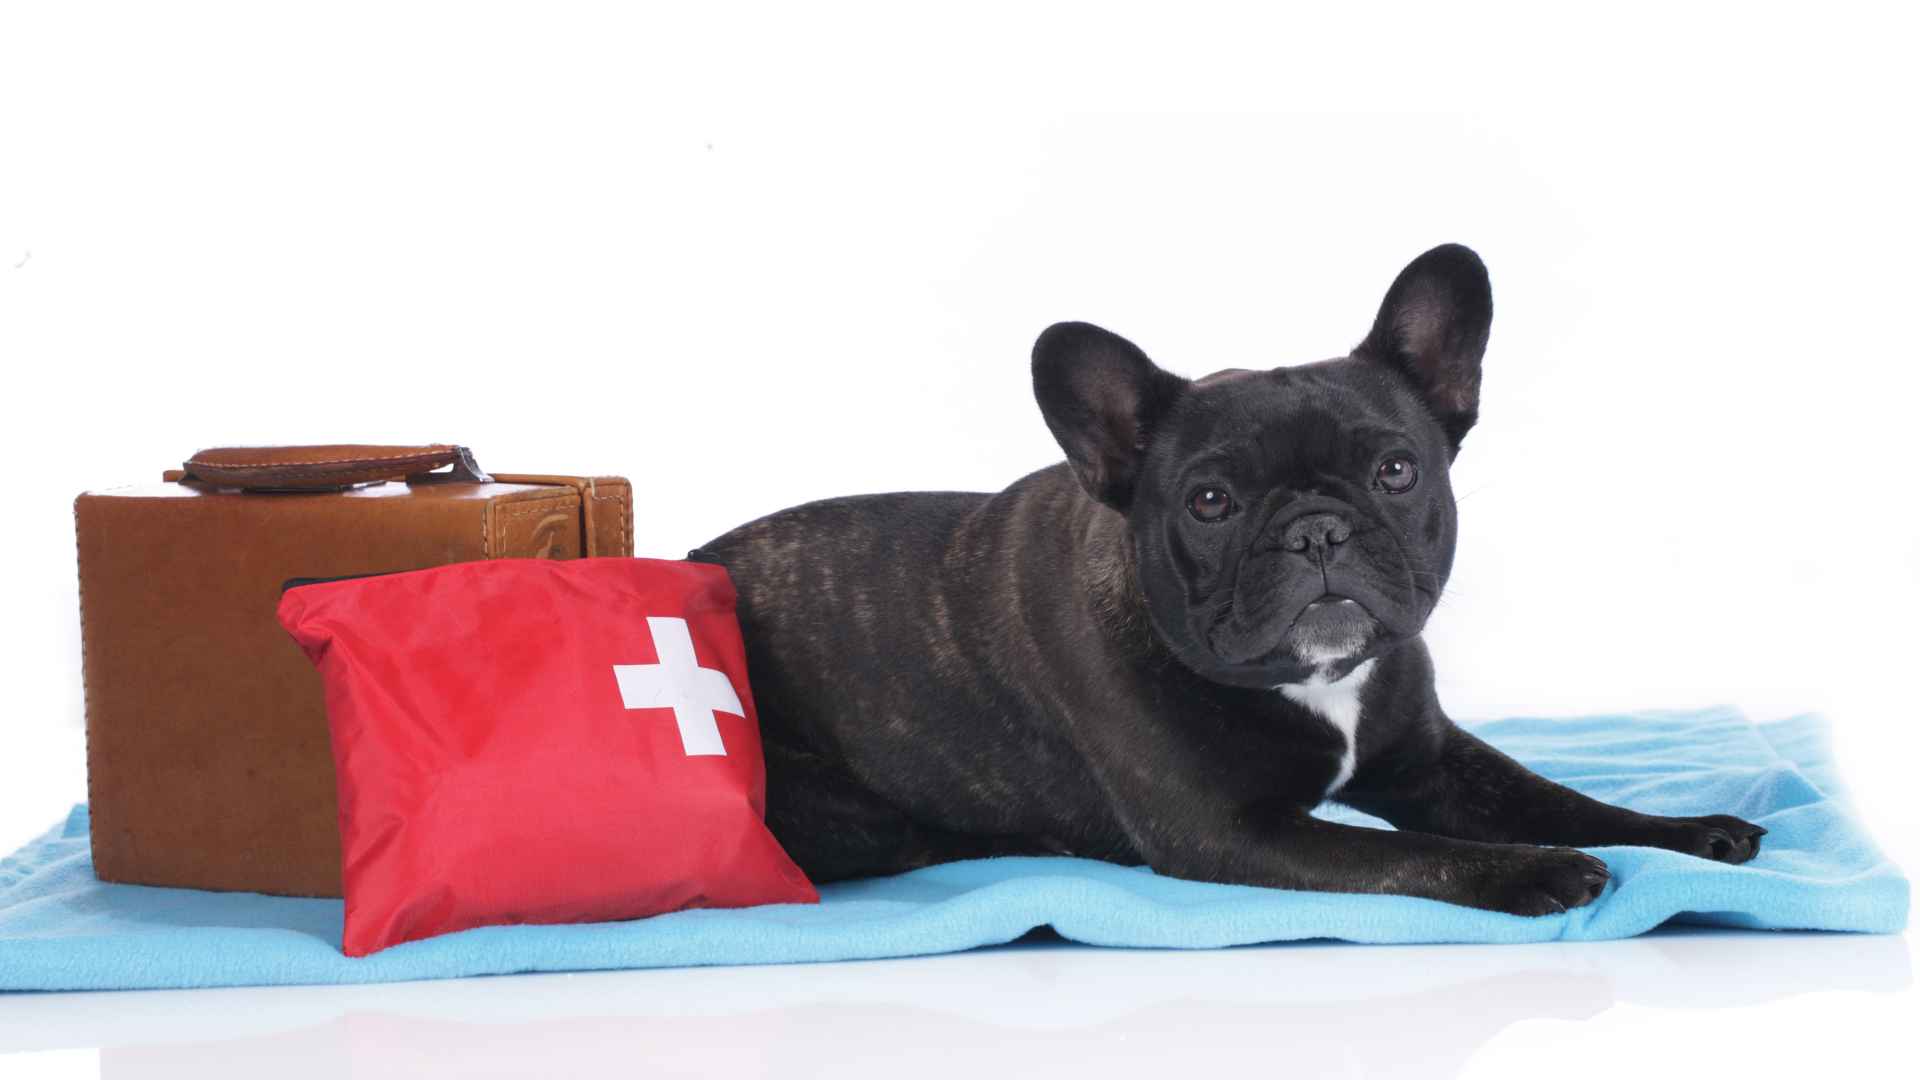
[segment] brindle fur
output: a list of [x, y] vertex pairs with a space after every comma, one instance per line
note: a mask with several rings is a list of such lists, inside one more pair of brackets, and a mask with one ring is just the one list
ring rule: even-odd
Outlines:
[[[1162, 372], [1127, 342], [1081, 323], [1051, 328], [1035, 348], [1036, 396], [1069, 458], [994, 493], [903, 493], [834, 499], [789, 509], [735, 529], [691, 555], [726, 566], [735, 582], [768, 765], [768, 825], [808, 874], [823, 882], [984, 855], [1060, 853], [1149, 866], [1173, 876], [1298, 888], [1412, 894], [1531, 915], [1588, 903], [1605, 881], [1604, 863], [1561, 845], [1650, 844], [1734, 862], [1753, 856], [1763, 830], [1732, 817], [1656, 818], [1600, 803], [1538, 777], [1450, 722], [1435, 699], [1430, 655], [1418, 635], [1451, 567], [1457, 518], [1445, 471], [1474, 419], [1491, 303], [1478, 257], [1452, 245], [1421, 256], [1396, 281], [1367, 340], [1350, 357], [1302, 367], [1222, 374], [1190, 383]], [[1334, 797], [1395, 823], [1397, 832], [1334, 825], [1309, 816], [1335, 776], [1347, 744], [1329, 723], [1273, 687], [1342, 675], [1372, 659], [1354, 751], [1358, 770]], [[1307, 604], [1328, 591], [1360, 599], [1374, 626], [1365, 650], [1316, 672], [1283, 648]], [[1232, 473], [1242, 519], [1232, 527], [1196, 526], [1183, 509], [1196, 461]], [[1383, 497], [1358, 479], [1385, 443], [1408, 447], [1422, 468], [1419, 497]], [[1334, 513], [1354, 529], [1351, 542], [1301, 555], [1277, 540], [1305, 512]]]

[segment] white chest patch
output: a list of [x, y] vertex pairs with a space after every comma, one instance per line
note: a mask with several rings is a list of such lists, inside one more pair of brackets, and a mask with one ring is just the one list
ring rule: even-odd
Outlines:
[[1371, 658], [1356, 667], [1345, 678], [1330, 682], [1319, 675], [1299, 684], [1282, 684], [1276, 688], [1290, 700], [1307, 708], [1328, 722], [1342, 736], [1345, 745], [1340, 766], [1326, 793], [1330, 795], [1341, 788], [1353, 775], [1356, 761], [1356, 735], [1361, 717], [1361, 691], [1368, 679], [1376, 661]]

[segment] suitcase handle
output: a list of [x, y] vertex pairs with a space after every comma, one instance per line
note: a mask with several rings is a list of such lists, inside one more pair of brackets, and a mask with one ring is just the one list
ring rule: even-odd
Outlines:
[[[492, 478], [479, 468], [468, 448], [447, 444], [420, 446], [329, 445], [249, 448], [245, 447], [216, 448], [198, 451], [184, 463], [183, 479], [193, 479], [217, 486], [259, 491], [299, 491], [334, 490], [371, 482], [407, 478], [410, 482], [430, 472], [433, 480], [488, 483]], [[445, 466], [453, 466], [446, 474], [431, 471]]]

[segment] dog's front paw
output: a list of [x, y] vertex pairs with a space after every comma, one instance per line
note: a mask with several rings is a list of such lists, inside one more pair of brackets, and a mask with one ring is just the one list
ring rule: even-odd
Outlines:
[[1672, 818], [1664, 820], [1665, 828], [1657, 846], [1711, 860], [1732, 864], [1745, 863], [1757, 854], [1767, 829], [1725, 814], [1692, 818]]
[[1516, 845], [1503, 850], [1501, 857], [1484, 876], [1474, 906], [1525, 916], [1555, 914], [1586, 905], [1599, 897], [1611, 875], [1604, 861], [1573, 848], [1529, 847]]

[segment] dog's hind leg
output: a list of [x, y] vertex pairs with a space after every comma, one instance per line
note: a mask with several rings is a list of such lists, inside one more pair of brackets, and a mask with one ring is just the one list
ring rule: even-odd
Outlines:
[[1040, 854], [1043, 848], [1024, 837], [970, 836], [924, 825], [861, 784], [850, 772], [813, 754], [769, 741], [764, 745], [767, 764], [767, 824], [787, 852], [815, 883], [896, 873], [937, 863], [1007, 854]]

